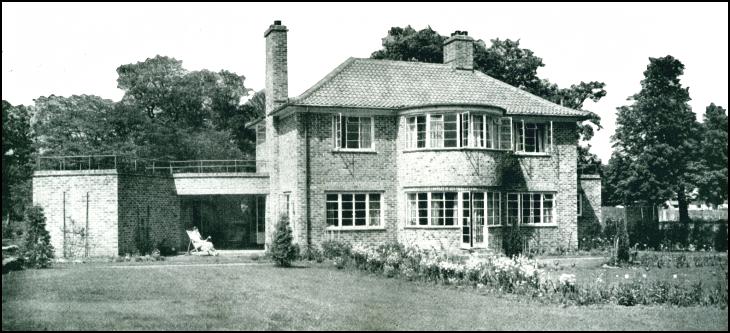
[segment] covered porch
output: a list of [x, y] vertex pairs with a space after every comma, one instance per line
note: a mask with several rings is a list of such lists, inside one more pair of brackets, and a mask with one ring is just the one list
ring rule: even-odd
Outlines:
[[266, 195], [248, 194], [244, 195], [189, 195], [181, 196], [181, 220], [186, 229], [197, 227], [203, 238], [210, 236], [215, 248], [221, 250], [263, 250], [265, 242], [265, 219]]

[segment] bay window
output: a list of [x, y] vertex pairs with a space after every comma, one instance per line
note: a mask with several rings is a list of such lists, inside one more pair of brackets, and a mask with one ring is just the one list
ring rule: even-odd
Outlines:
[[379, 227], [382, 225], [382, 195], [379, 193], [331, 193], [326, 195], [326, 220], [328, 227], [351, 227], [356, 228]]
[[465, 226], [471, 220], [480, 225], [487, 225], [492, 226], [501, 225], [501, 196], [499, 192], [465, 192], [428, 192], [406, 193], [406, 226], [458, 226], [460, 217], [463, 221], [460, 223]]
[[511, 117], [497, 118], [483, 114], [464, 112], [466, 113], [438, 114], [430, 114], [406, 117], [406, 148], [480, 148], [506, 150], [512, 150], [512, 132]]

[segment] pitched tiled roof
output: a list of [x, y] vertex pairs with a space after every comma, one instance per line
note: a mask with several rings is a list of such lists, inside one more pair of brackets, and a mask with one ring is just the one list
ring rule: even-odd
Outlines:
[[478, 105], [495, 106], [505, 109], [507, 114], [520, 115], [573, 116], [582, 117], [588, 116], [591, 112], [572, 109], [558, 105], [491, 77], [479, 71], [456, 70], [447, 64], [350, 58], [297, 98], [290, 98], [288, 105], [396, 109], [432, 105]]

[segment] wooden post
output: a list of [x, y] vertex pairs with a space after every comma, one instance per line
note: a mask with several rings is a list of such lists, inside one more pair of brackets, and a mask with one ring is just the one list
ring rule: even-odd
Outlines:
[[89, 192], [87, 192], [86, 195], [86, 208], [85, 239], [85, 257], [88, 257], [89, 255], [88, 239], [89, 235]]

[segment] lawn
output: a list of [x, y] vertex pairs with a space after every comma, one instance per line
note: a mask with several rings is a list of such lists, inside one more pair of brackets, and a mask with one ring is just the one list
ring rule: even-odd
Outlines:
[[183, 265], [150, 263], [128, 264], [106, 263], [70, 264], [55, 265], [52, 269], [12, 272], [2, 276], [2, 330], [42, 329], [99, 329], [170, 329], [309, 330], [578, 330], [727, 330], [728, 310], [714, 307], [649, 307], [593, 306], [589, 307], [545, 305], [515, 297], [500, 297], [493, 295], [481, 295], [471, 288], [462, 289], [386, 278], [349, 270], [337, 270], [323, 264], [300, 263], [298, 268], [276, 268], [267, 263], [226, 261], [215, 265], [215, 258], [205, 257]]

